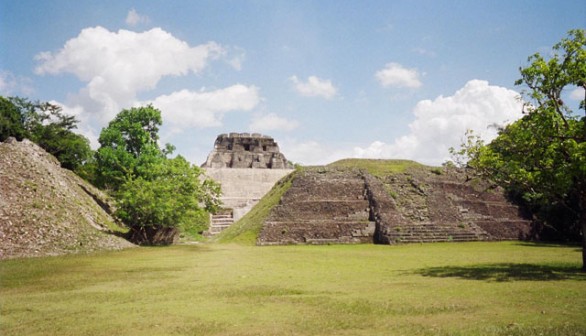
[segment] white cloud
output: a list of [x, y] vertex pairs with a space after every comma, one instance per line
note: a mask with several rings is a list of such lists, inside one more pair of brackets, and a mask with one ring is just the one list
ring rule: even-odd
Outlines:
[[312, 140], [303, 142], [300, 142], [296, 140], [288, 139], [279, 143], [280, 145], [281, 151], [290, 161], [304, 165], [322, 165], [334, 162], [341, 159], [350, 157], [353, 153], [345, 149], [333, 148], [330, 146]]
[[166, 123], [170, 123], [174, 130], [179, 131], [186, 128], [193, 127], [198, 127], [200, 128], [221, 126], [224, 113], [232, 111], [250, 111], [258, 105], [261, 99], [259, 93], [259, 89], [254, 86], [247, 86], [238, 84], [225, 88], [212, 91], [195, 91], [183, 90], [167, 95], [163, 95], [156, 98], [150, 102], [157, 108], [161, 110], [163, 118]]
[[245, 51], [241, 48], [235, 47], [231, 48], [230, 49], [230, 54], [232, 55], [230, 59], [227, 60], [227, 63], [233, 68], [238, 71], [242, 70], [242, 65], [246, 59], [246, 55]]
[[250, 125], [249, 130], [256, 132], [262, 132], [278, 130], [281, 131], [291, 131], [295, 129], [299, 126], [298, 122], [294, 120], [290, 120], [279, 116], [274, 113], [268, 113], [270, 114], [256, 116]]
[[296, 76], [292, 76], [288, 79], [293, 83], [295, 89], [300, 95], [310, 97], [322, 97], [326, 99], [332, 99], [337, 93], [337, 89], [335, 88], [330, 80], [321, 79], [315, 76], [309, 76], [307, 82], [300, 81]]
[[73, 131], [86, 137], [90, 142], [90, 146], [94, 149], [96, 149], [100, 146], [98, 141], [99, 135], [96, 131], [91, 125], [88, 121], [88, 115], [84, 113], [84, 108], [80, 105], [73, 105], [71, 106], [58, 101], [52, 100], [48, 103], [62, 107], [62, 111], [65, 115], [74, 116], [78, 121], [77, 128]]
[[126, 24], [132, 27], [136, 26], [139, 24], [147, 23], [151, 22], [149, 17], [145, 15], [140, 15], [133, 7], [128, 13], [126, 18], [125, 20]]
[[445, 97], [441, 96], [433, 100], [424, 100], [419, 102], [414, 109], [415, 120], [409, 125], [410, 133], [397, 139], [391, 145], [377, 140], [365, 148], [355, 147], [354, 152], [354, 157], [412, 159], [427, 164], [438, 165], [449, 159], [448, 148], [459, 146], [466, 131], [472, 129], [486, 141], [490, 141], [496, 137], [498, 131], [490, 126], [494, 124], [503, 125], [516, 120], [522, 116], [522, 104], [519, 100], [517, 92], [501, 87], [489, 85], [487, 81], [477, 80], [471, 80], [461, 89], [452, 96]]
[[376, 78], [380, 83], [383, 87], [397, 87], [418, 88], [423, 85], [419, 79], [419, 72], [415, 69], [408, 69], [397, 63], [387, 63], [384, 68], [376, 72], [375, 75]]
[[577, 101], [580, 101], [585, 99], [585, 89], [580, 87], [576, 87], [570, 94], [570, 99]]
[[13, 95], [21, 95], [28, 96], [35, 92], [32, 85], [32, 80], [29, 78], [20, 76], [16, 76], [9, 71], [0, 71], [0, 95], [10, 96]]
[[113, 32], [99, 26], [82, 30], [78, 36], [66, 42], [63, 48], [56, 52], [42, 52], [35, 57], [39, 63], [35, 70], [38, 75], [49, 74], [71, 73], [87, 84], [75, 98], [76, 104], [81, 104], [87, 113], [97, 114], [102, 123], [110, 119], [123, 108], [130, 106], [136, 101], [136, 93], [143, 91], [152, 90], [164, 76], [180, 76], [200, 72], [208, 65], [209, 61], [224, 55], [224, 48], [215, 42], [211, 42], [192, 47], [160, 28], [156, 28], [140, 33], [124, 30]]

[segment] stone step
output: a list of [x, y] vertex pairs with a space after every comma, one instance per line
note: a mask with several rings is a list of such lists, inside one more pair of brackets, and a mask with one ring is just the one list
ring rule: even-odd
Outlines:
[[229, 215], [212, 215], [212, 219], [232, 219], [232, 215], [231, 214]]
[[487, 237], [472, 237], [468, 238], [452, 237], [436, 237], [432, 238], [414, 237], [410, 238], [406, 237], [398, 237], [393, 240], [397, 243], [423, 243], [446, 242], [461, 242], [480, 241], [491, 240]]
[[211, 224], [216, 225], [223, 225], [228, 224], [228, 225], [233, 223], [235, 221], [231, 218], [229, 219], [212, 219]]
[[211, 216], [210, 227], [209, 225], [208, 234], [210, 235], [214, 235], [218, 234], [222, 231], [231, 226], [234, 222], [233, 216], [230, 212], [229, 214], [223, 213], [225, 214], [215, 214]]

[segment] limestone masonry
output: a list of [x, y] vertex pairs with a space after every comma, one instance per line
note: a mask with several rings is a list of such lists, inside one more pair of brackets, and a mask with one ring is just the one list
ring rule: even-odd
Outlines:
[[277, 143], [271, 137], [255, 133], [231, 133], [219, 135], [215, 141], [214, 148], [203, 165], [207, 175], [221, 184], [222, 193], [221, 197], [225, 211], [213, 216], [209, 231], [212, 235], [220, 232], [242, 217], [283, 177], [293, 171], [293, 167], [280, 151]]
[[231, 133], [229, 134], [222, 134], [217, 137], [214, 145], [214, 149], [209, 155], [206, 161], [202, 166], [204, 168], [247, 168], [270, 169], [292, 169], [293, 165], [286, 160], [285, 156], [280, 151], [277, 143], [270, 137], [255, 133], [251, 134], [247, 133]]
[[258, 237], [258, 245], [353, 243], [372, 243], [387, 244], [406, 243], [524, 239], [530, 236], [531, 223], [522, 210], [508, 202], [501, 190], [486, 189], [480, 182], [467, 183], [454, 172], [442, 172], [439, 176], [427, 168], [414, 168], [402, 173], [393, 173], [383, 177], [375, 177], [365, 171], [324, 167], [308, 167], [296, 172], [290, 188], [283, 195], [278, 205], [271, 209]]

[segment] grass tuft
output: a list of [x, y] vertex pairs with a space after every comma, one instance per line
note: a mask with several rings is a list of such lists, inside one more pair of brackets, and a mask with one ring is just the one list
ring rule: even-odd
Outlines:
[[365, 170], [372, 175], [379, 177], [384, 177], [391, 174], [402, 173], [411, 168], [421, 168], [426, 166], [414, 161], [406, 160], [391, 160], [369, 159], [343, 159], [327, 165], [329, 167], [340, 168], [361, 169]]
[[278, 204], [283, 194], [289, 189], [297, 171], [295, 171], [281, 179], [259, 202], [253, 209], [242, 218], [233, 224], [227, 229], [222, 232], [212, 240], [222, 243], [236, 243], [248, 245], [254, 245], [265, 221], [269, 214], [271, 209]]

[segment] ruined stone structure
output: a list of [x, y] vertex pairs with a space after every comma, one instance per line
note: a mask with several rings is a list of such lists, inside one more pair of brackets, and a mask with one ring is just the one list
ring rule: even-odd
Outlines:
[[305, 169], [297, 174], [290, 188], [282, 197], [279, 205], [273, 208], [258, 237], [258, 244], [263, 245], [306, 243], [311, 244], [340, 243], [363, 243], [372, 242], [375, 231], [375, 222], [370, 215], [370, 207], [367, 192], [362, 174], [334, 171], [326, 171], [319, 169]]
[[278, 145], [273, 138], [255, 133], [251, 134], [247, 133], [231, 133], [229, 134], [222, 134], [217, 137], [214, 145], [214, 149], [209, 155], [206, 161], [202, 166], [204, 168], [246, 168], [269, 169], [293, 169], [292, 164], [288, 162], [284, 155], [280, 151]]
[[425, 168], [412, 170], [408, 173], [394, 174], [383, 177], [375, 177], [363, 171], [319, 167], [306, 169], [297, 173], [290, 188], [283, 196], [279, 205], [273, 208], [265, 221], [257, 241], [258, 245], [295, 244], [351, 243], [370, 242], [386, 244], [420, 242], [436, 242], [523, 239], [530, 235], [530, 222], [518, 208], [507, 201], [500, 190], [489, 190], [479, 185], [464, 182], [454, 175], [448, 173], [436, 174]]
[[293, 171], [292, 166], [280, 151], [278, 145], [273, 138], [264, 135], [244, 133], [220, 134], [215, 141], [214, 148], [202, 166], [208, 176], [221, 184], [222, 194], [221, 198], [224, 209], [219, 213], [212, 216], [209, 234], [217, 234], [245, 215], [274, 185], [278, 181], [286, 175]]

